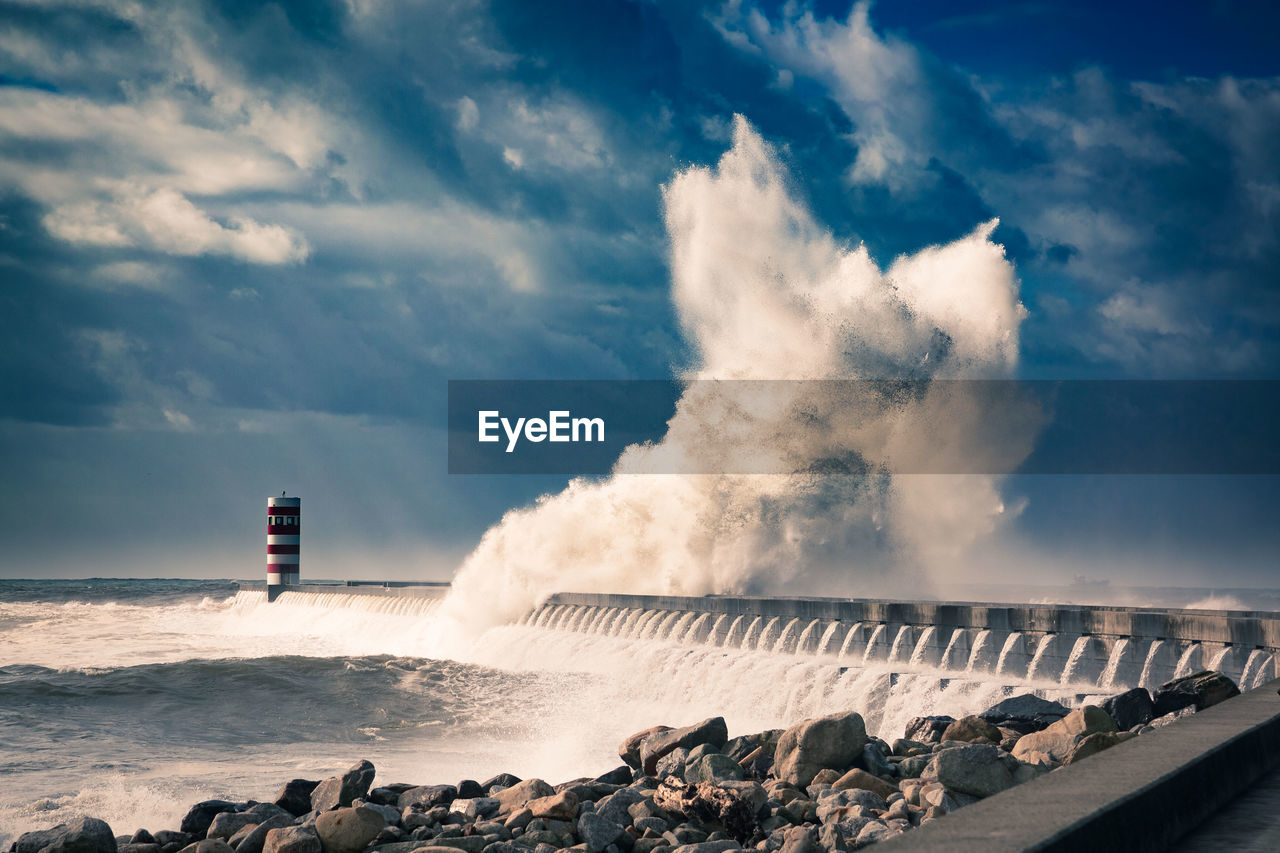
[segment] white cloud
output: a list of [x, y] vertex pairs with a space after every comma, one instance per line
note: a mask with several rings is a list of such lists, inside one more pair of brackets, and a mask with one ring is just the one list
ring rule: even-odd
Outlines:
[[310, 252], [305, 239], [293, 230], [277, 225], [265, 225], [245, 216], [233, 216], [226, 225], [217, 222], [180, 193], [170, 187], [107, 201], [87, 201], [58, 206], [44, 218], [44, 226], [56, 237], [74, 243], [116, 247], [137, 247], [177, 256], [223, 255], [254, 263], [273, 265], [302, 262]]

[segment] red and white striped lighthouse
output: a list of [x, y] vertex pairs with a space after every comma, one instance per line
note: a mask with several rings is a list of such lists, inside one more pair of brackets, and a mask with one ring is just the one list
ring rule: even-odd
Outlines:
[[300, 547], [300, 498], [283, 497], [283, 492], [281, 497], [267, 498], [267, 583], [269, 587], [299, 583]]

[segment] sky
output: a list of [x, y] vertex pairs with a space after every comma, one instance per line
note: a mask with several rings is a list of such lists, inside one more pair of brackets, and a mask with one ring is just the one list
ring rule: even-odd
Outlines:
[[[504, 512], [564, 486], [566, 477], [448, 475], [445, 390], [449, 379], [668, 379], [695, 357], [674, 313], [662, 191], [680, 171], [714, 164], [730, 145], [735, 116], [742, 116], [787, 164], [795, 195], [843, 245], [864, 246], [877, 263], [962, 237], [993, 217], [1026, 306], [1017, 376], [1040, 379], [1280, 379], [1280, 11], [1268, 3], [980, 3], [523, 2], [22, 0], [0, 3], [0, 576], [260, 576], [263, 498], [284, 490], [304, 497], [304, 576], [446, 578]], [[1191, 584], [1275, 584], [1276, 477], [1012, 477], [1006, 497], [1023, 508], [990, 565]]]

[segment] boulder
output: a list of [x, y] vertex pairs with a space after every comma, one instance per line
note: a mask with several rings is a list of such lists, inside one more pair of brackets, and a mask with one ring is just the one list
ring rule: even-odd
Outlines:
[[205, 839], [194, 843], [181, 850], [180, 853], [234, 853], [234, 849], [222, 839]]
[[319, 785], [319, 781], [300, 779], [294, 779], [285, 783], [276, 794], [274, 804], [284, 809], [296, 817], [311, 811], [311, 795], [315, 789]]
[[1154, 719], [1154, 704], [1150, 693], [1146, 688], [1136, 687], [1128, 691], [1110, 697], [1103, 702], [1101, 707], [1114, 721], [1118, 729], [1127, 730], [1137, 725], [1144, 725]]
[[898, 787], [877, 777], [859, 768], [854, 768], [849, 771], [832, 783], [832, 790], [864, 789], [871, 791], [883, 799], [887, 798], [898, 791]]
[[526, 806], [534, 818], [562, 820], [573, 820], [577, 817], [579, 809], [579, 797], [571, 791], [565, 791], [554, 795], [530, 800]]
[[848, 768], [861, 754], [867, 742], [865, 724], [860, 714], [847, 713], [806, 720], [787, 729], [779, 740], [775, 757], [775, 770], [777, 777], [800, 787], [808, 786], [820, 770], [827, 768], [841, 770]]
[[323, 813], [316, 818], [315, 831], [320, 840], [323, 853], [359, 853], [377, 836], [386, 825], [385, 817], [376, 810], [366, 807], [346, 807]]
[[577, 827], [578, 835], [586, 849], [587, 853], [601, 853], [614, 842], [619, 841], [621, 836], [625, 834], [624, 827], [615, 822], [595, 813], [589, 812], [581, 815], [578, 820]]
[[236, 853], [262, 853], [267, 833], [273, 829], [282, 828], [291, 824], [289, 819], [277, 816], [266, 819], [253, 828], [235, 847]]
[[1199, 711], [1240, 694], [1236, 684], [1221, 672], [1213, 671], [1202, 671], [1166, 683], [1157, 690], [1153, 698], [1153, 718], [1162, 716], [1192, 705]]
[[226, 840], [247, 825], [260, 823], [261, 819], [256, 815], [245, 812], [223, 812], [214, 816], [206, 833], [206, 838], [215, 838]]
[[1088, 705], [1075, 710], [1043, 730], [1022, 736], [1017, 742], [1012, 753], [1015, 758], [1033, 763], [1037, 754], [1043, 754], [1056, 763], [1063, 763], [1079, 741], [1094, 733], [1116, 731], [1115, 723], [1107, 713], [1097, 706]]
[[994, 726], [1007, 728], [1022, 734], [1026, 734], [1042, 730], [1066, 716], [1071, 710], [1059, 703], [1041, 698], [1032, 694], [1022, 694], [1005, 699], [977, 715]]
[[341, 807], [349, 807], [355, 799], [365, 797], [368, 793], [375, 775], [375, 768], [369, 761], [363, 760], [348, 769], [344, 774], [326, 779], [319, 783], [311, 794], [311, 810], [324, 812]]
[[1080, 739], [1071, 750], [1063, 762], [1065, 764], [1071, 764], [1124, 741], [1137, 737], [1136, 733], [1126, 731], [1124, 732], [1095, 732]]
[[1071, 712], [1054, 726], [1061, 726], [1065, 731], [1082, 736], [1086, 736], [1098, 732], [1116, 732], [1117, 728], [1115, 721], [1100, 707], [1093, 705], [1086, 705]]
[[201, 838], [205, 836], [214, 819], [218, 814], [237, 811], [241, 804], [223, 800], [208, 800], [197, 803], [190, 808], [182, 820], [180, 826], [180, 831]]
[[661, 780], [669, 776], [673, 776], [683, 781], [685, 768], [690, 752], [686, 749], [678, 747], [657, 760], [654, 770], [654, 776]]
[[598, 815], [626, 827], [631, 822], [630, 811], [632, 806], [645, 801], [645, 796], [640, 792], [630, 789], [622, 789], [596, 803], [593, 810]]
[[102, 820], [86, 817], [45, 830], [26, 833], [20, 836], [15, 846], [16, 853], [109, 853], [117, 853], [117, 842], [108, 824]]
[[425, 810], [441, 805], [450, 805], [458, 796], [457, 788], [452, 785], [415, 786], [399, 794], [396, 805], [402, 810], [415, 805], [421, 805]]
[[942, 736], [942, 741], [955, 741], [971, 743], [977, 742], [995, 744], [1000, 744], [1002, 736], [998, 728], [977, 715], [971, 715], [962, 718], [948, 725]]
[[1011, 787], [1014, 783], [1008, 754], [989, 744], [971, 744], [966, 746], [943, 749], [936, 753], [921, 778], [939, 781], [946, 789], [981, 797], [987, 797]]
[[689, 762], [686, 766], [684, 777], [687, 782], [693, 783], [704, 782], [735, 781], [743, 779], [744, 773], [742, 767], [729, 756], [718, 753], [711, 753], [702, 756], [699, 760]]
[[542, 779], [533, 778], [519, 782], [512, 786], [493, 794], [493, 798], [498, 801], [498, 815], [506, 815], [526, 807], [531, 800], [552, 796], [556, 793], [552, 787]]
[[784, 841], [778, 853], [822, 853], [822, 848], [818, 840], [818, 831], [816, 826], [792, 826], [784, 830]]
[[892, 763], [887, 760], [885, 751], [876, 743], [868, 742], [864, 748], [861, 757], [858, 762], [858, 766], [874, 775], [881, 776], [892, 776], [896, 772]]
[[270, 830], [265, 837], [263, 848], [263, 853], [322, 853], [322, 848], [320, 840], [313, 826], [290, 826]]
[[723, 748], [727, 741], [727, 727], [723, 717], [713, 717], [691, 726], [654, 733], [642, 740], [639, 747], [639, 765], [645, 774], [654, 774], [659, 759], [678, 748], [691, 750], [700, 745], [709, 744], [718, 749]]
[[500, 773], [481, 784], [486, 796], [493, 787], [510, 788], [522, 781], [520, 777], [514, 775], [509, 773]]
[[671, 726], [658, 725], [635, 733], [626, 738], [619, 746], [618, 751], [619, 757], [629, 766], [637, 769], [641, 768], [640, 750], [641, 744], [644, 740], [654, 735], [671, 731]]
[[144, 828], [140, 828], [130, 837], [128, 843], [135, 844], [148, 844], [157, 843], [155, 837], [148, 831]]
[[469, 779], [464, 779], [457, 783], [458, 794], [458, 798], [468, 799], [486, 796], [486, 789], [479, 782]]
[[595, 778], [592, 782], [627, 786], [633, 781], [633, 774], [631, 768], [627, 765], [622, 765], [610, 771]]

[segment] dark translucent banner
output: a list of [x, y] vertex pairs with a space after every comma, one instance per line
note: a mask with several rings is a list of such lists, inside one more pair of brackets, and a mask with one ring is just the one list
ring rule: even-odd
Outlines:
[[1280, 415], [1280, 381], [1167, 381], [833, 380], [811, 381], [451, 381], [449, 382], [449, 472], [455, 474], [526, 474], [601, 475], [611, 473], [679, 474], [1222, 474], [1280, 474], [1280, 449], [1275, 438]]

